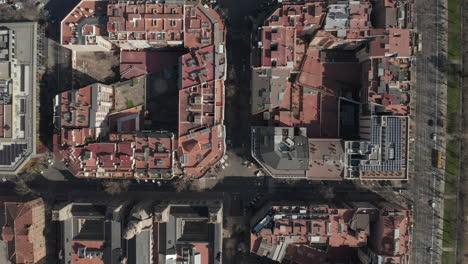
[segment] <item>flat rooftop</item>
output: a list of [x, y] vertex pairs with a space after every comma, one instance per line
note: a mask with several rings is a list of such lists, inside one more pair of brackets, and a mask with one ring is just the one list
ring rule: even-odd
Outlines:
[[309, 164], [306, 176], [308, 179], [319, 180], [343, 180], [344, 164], [344, 142], [340, 139], [316, 139], [308, 138], [309, 156]]
[[278, 107], [282, 102], [287, 89], [290, 84], [288, 80], [292, 69], [286, 68], [254, 68], [252, 71], [251, 88], [252, 86], [252, 97], [251, 112], [253, 114], [269, 110]]
[[407, 135], [408, 131], [408, 117], [386, 116], [373, 116], [369, 118], [361, 118], [360, 125], [361, 141], [350, 141], [346, 142], [347, 153], [346, 162], [347, 171], [346, 173], [348, 178], [375, 179], [407, 179], [407, 166], [408, 158], [407, 154], [408, 148], [408, 139]]
[[0, 117], [0, 174], [13, 174], [18, 172], [36, 150], [36, 56], [37, 50], [36, 46], [37, 30], [37, 23], [33, 22], [19, 22], [17, 23], [0, 23]]
[[305, 177], [305, 172], [308, 167], [309, 159], [308, 142], [305, 128], [291, 127], [252, 127], [252, 152], [253, 156], [272, 176], [281, 177]]

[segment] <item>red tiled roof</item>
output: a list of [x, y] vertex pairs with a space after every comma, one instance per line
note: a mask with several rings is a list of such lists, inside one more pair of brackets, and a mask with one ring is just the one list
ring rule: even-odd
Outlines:
[[207, 128], [200, 131], [179, 137], [179, 151], [180, 155], [184, 161], [183, 164], [184, 170], [187, 176], [193, 178], [197, 178], [201, 177], [221, 159], [224, 153], [224, 141], [218, 137], [220, 132], [221, 126], [214, 126], [216, 127]]
[[95, 133], [95, 129], [88, 128], [84, 128], [72, 129], [62, 128], [61, 139], [61, 144], [66, 144], [70, 146], [76, 146], [85, 144], [87, 139], [91, 140], [95, 138], [96, 137]]
[[[104, 32], [103, 25], [96, 25], [84, 24], [82, 32], [75, 32], [71, 28], [75, 27], [78, 29], [77, 25], [83, 23], [84, 19], [102, 15], [106, 12], [107, 1], [82, 0], [61, 22], [61, 44], [66, 45], [71, 43], [72, 38], [76, 38], [76, 35], [89, 36], [87, 35], [101, 36]], [[86, 43], [89, 44], [96, 44], [95, 42], [93, 43]]]
[[210, 259], [210, 251], [207, 243], [194, 243], [191, 245], [193, 245], [197, 253], [200, 254], [201, 258], [201, 260], [200, 264], [208, 264]]
[[213, 81], [215, 78], [215, 50], [214, 46], [208, 46], [189, 53], [182, 56], [181, 60], [182, 84], [182, 88], [187, 88], [196, 85]]
[[[273, 206], [268, 214], [275, 219], [265, 222], [261, 221], [260, 228], [257, 233], [251, 233], [251, 252], [262, 256], [267, 254], [285, 240], [280, 238], [288, 237], [285, 246], [287, 246], [284, 263], [294, 262], [300, 264], [330, 262], [342, 262], [357, 257], [356, 248], [368, 247], [372, 251], [387, 260], [393, 259], [398, 263], [407, 263], [409, 250], [408, 211], [402, 210], [336, 209], [331, 209], [326, 206]], [[369, 235], [366, 230], [370, 230], [370, 222], [377, 227]], [[326, 249], [313, 247], [314, 243], [321, 246], [328, 245]], [[380, 218], [376, 223], [372, 220], [380, 214]], [[400, 245], [399, 251], [394, 250], [394, 245]], [[362, 214], [368, 214], [368, 218], [361, 218]], [[372, 237], [368, 245], [368, 236]], [[397, 233], [394, 229], [399, 229]], [[395, 243], [396, 239], [400, 242]]]
[[110, 34], [111, 41], [118, 41], [122, 43], [131, 39], [139, 39], [146, 40], [149, 44], [158, 46], [177, 45], [183, 45], [188, 48], [200, 48], [209, 45], [213, 45], [215, 23], [220, 24], [219, 29], [224, 31], [224, 26], [219, 15], [215, 15], [212, 11], [205, 8], [199, 5], [186, 5], [183, 11], [184, 5], [156, 4], [135, 4], [117, 3], [115, 4], [109, 4], [107, 8], [108, 22], [107, 27]]
[[295, 62], [295, 52], [296, 32], [295, 28], [291, 27], [281, 27], [277, 28], [269, 27], [264, 27], [261, 29], [262, 47], [262, 66], [287, 66]]
[[120, 73], [123, 80], [129, 79], [143, 75], [147, 73], [151, 73], [158, 72], [168, 67], [178, 64], [179, 58], [182, 54], [179, 52], [175, 52], [147, 51], [126, 51], [122, 50], [120, 58]]
[[374, 58], [363, 64], [363, 71], [369, 73], [363, 84], [363, 89], [368, 89], [368, 100], [372, 102], [386, 106], [386, 110], [392, 112], [396, 115], [405, 115], [409, 114], [409, 83], [408, 85], [409, 79], [399, 79], [406, 72], [409, 77], [410, 66], [411, 64], [409, 60], [405, 58], [396, 58], [387, 57], [383, 58]]
[[44, 205], [41, 198], [26, 203], [20, 202], [0, 202], [0, 206], [4, 207], [5, 213], [4, 225], [2, 228], [2, 236], [3, 240], [7, 241], [8, 251], [8, 258], [14, 262], [20, 264], [35, 263], [45, 257], [46, 253], [45, 246], [45, 238], [43, 234], [45, 218]]
[[309, 49], [306, 56], [305, 56], [301, 71], [297, 82], [301, 85], [309, 87], [315, 87], [322, 90], [323, 82], [323, 76], [324, 68], [323, 64], [320, 59], [320, 50], [316, 49]]
[[143, 111], [135, 107], [112, 114], [108, 116], [109, 128], [110, 133], [122, 133], [135, 132], [139, 131], [142, 126], [143, 122]]
[[[276, 219], [271, 227], [273, 231], [269, 228], [262, 229], [255, 237], [250, 238], [256, 242], [251, 244], [251, 252], [257, 252], [259, 245], [259, 241], [272, 245], [278, 243], [278, 237], [283, 236], [287, 236], [294, 239], [294, 243], [312, 243], [327, 244], [333, 247], [339, 247], [343, 246], [354, 247], [359, 247], [367, 244], [367, 234], [363, 231], [357, 233], [348, 226], [352, 217], [356, 213], [357, 209], [330, 209], [326, 208], [321, 208], [322, 215], [318, 211], [314, 215], [314, 219], [306, 221], [299, 219]], [[273, 207], [273, 212], [277, 210]], [[281, 211], [277, 213], [282, 214]]]
[[[376, 234], [373, 240], [373, 244], [375, 248], [376, 253], [391, 257], [403, 256], [407, 254], [410, 250], [409, 239], [410, 241], [409, 226], [409, 212], [406, 210], [400, 210], [396, 211], [390, 210], [383, 210], [380, 215], [378, 230], [376, 230]], [[396, 244], [400, 247], [398, 249], [394, 248]]]
[[215, 125], [215, 115], [216, 117], [215, 109], [221, 108], [224, 105], [217, 106], [219, 105], [214, 106], [215, 100], [217, 97], [216, 93], [222, 91], [222, 87], [216, 87], [216, 82], [210, 81], [212, 82], [205, 83], [201, 85], [196, 85], [183, 89], [179, 90], [179, 130], [178, 128], [179, 137], [190, 133], [194, 130]]
[[92, 258], [80, 257], [78, 254], [78, 249], [81, 248], [85, 248], [91, 250], [95, 250], [104, 251], [104, 242], [98, 241], [73, 241], [71, 242], [72, 252], [72, 264], [104, 264], [104, 260], [99, 258]]
[[[99, 10], [105, 12], [108, 18], [107, 27], [110, 41], [122, 47], [120, 69], [122, 78], [127, 79], [152, 72], [156, 72], [180, 62], [181, 73], [179, 99], [179, 136], [196, 136], [197, 143], [190, 152], [184, 152], [190, 156], [195, 157], [197, 161], [183, 169], [192, 177], [200, 177], [221, 158], [224, 152], [222, 125], [224, 117], [224, 74], [223, 67], [217, 72], [215, 68], [218, 63], [223, 64], [215, 50], [225, 39], [225, 25], [217, 12], [198, 3], [182, 5], [165, 4], [129, 3], [113, 1]], [[179, 162], [172, 155], [172, 151], [182, 151], [178, 143], [185, 143], [165, 136], [159, 138], [151, 133], [143, 133], [133, 134], [145, 126], [144, 119], [147, 112], [139, 112], [139, 117], [131, 110], [115, 113], [108, 111], [101, 121], [109, 125], [95, 130], [77, 128], [93, 128], [89, 123], [92, 119], [89, 115], [92, 95], [90, 87], [86, 87], [76, 92], [81, 95], [79, 104], [71, 104], [71, 93], [62, 94], [62, 109], [74, 113], [82, 111], [78, 127], [73, 117], [69, 123], [62, 122], [63, 126], [74, 130], [63, 130], [61, 137], [54, 137], [55, 152], [57, 156], [64, 160], [72, 173], [79, 177], [146, 177], [156, 171], [169, 171], [174, 167], [180, 167]], [[122, 50], [129, 48], [143, 48], [149, 45], [156, 46], [174, 46], [184, 45], [191, 52], [182, 56], [181, 52], [159, 51], [131, 52]], [[86, 34], [95, 34], [106, 31], [86, 23], [81, 31]], [[87, 1], [83, 1], [72, 13], [67, 25], [75, 18], [74, 14], [81, 11]], [[197, 133], [204, 129], [210, 131], [207, 137]], [[135, 43], [126, 40], [143, 40], [140, 47]], [[95, 137], [98, 143], [90, 143]], [[84, 14], [85, 18], [90, 15]]]
[[[150, 134], [146, 134], [142, 133], [135, 136], [134, 134], [109, 134], [110, 143], [91, 143], [82, 147], [74, 147], [68, 149], [70, 152], [68, 160], [70, 164], [69, 168], [74, 168], [74, 175], [81, 177], [134, 177], [134, 169], [172, 169], [172, 139], [166, 136], [160, 137]], [[139, 176], [147, 176], [146, 172]], [[87, 155], [88, 159], [84, 159]]]
[[371, 4], [370, 2], [359, 2], [357, 3], [352, 3], [349, 5], [350, 13], [350, 29], [366, 29], [370, 28], [371, 24], [370, 23], [370, 10], [372, 9]]
[[[322, 2], [317, 2], [313, 3], [308, 3], [301, 5], [292, 5], [284, 4], [273, 13], [267, 20], [265, 24], [272, 26], [280, 26], [295, 27], [301, 30], [306, 26], [310, 26], [312, 24], [320, 24], [325, 14], [324, 13], [325, 9]], [[292, 16], [295, 19], [291, 19]]]
[[371, 29], [369, 33], [373, 36], [373, 41], [370, 42], [370, 47], [369, 52], [371, 57], [380, 57], [384, 56], [388, 54], [394, 55], [394, 54], [400, 57], [408, 57], [411, 55], [410, 30], [404, 29], [388, 28], [390, 29]]
[[294, 89], [291, 96], [291, 88], [288, 88], [285, 94], [284, 100], [281, 106], [282, 108], [278, 115], [274, 115], [271, 125], [275, 122], [282, 126], [298, 126], [307, 128], [307, 136], [310, 138], [333, 138], [338, 136], [338, 98], [319, 92], [306, 92], [300, 89]]
[[402, 29], [390, 28], [389, 30], [388, 28], [389, 40], [389, 53], [394, 54], [398, 54], [399, 57], [408, 57], [411, 55], [410, 30], [406, 29]]
[[[87, 127], [91, 124], [89, 124], [90, 115], [92, 86], [90, 85], [80, 89], [76, 91], [70, 91], [62, 92], [61, 97], [62, 102], [61, 107], [61, 112], [62, 114], [61, 119], [61, 123], [64, 128], [68, 126], [73, 127]], [[74, 92], [76, 94], [74, 95], [76, 103], [72, 102], [72, 97]], [[65, 115], [69, 115], [70, 119], [65, 118]]]

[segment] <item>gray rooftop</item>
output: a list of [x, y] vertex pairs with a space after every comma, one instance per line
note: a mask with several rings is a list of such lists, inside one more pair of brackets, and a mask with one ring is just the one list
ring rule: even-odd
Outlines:
[[402, 122], [403, 122], [401, 118], [387, 117], [384, 125], [382, 117], [372, 117], [371, 126], [371, 145], [378, 146], [381, 148], [380, 164], [364, 164], [361, 169], [365, 171], [400, 171], [402, 168]]
[[285, 174], [298, 173], [304, 176], [308, 166], [309, 158], [308, 141], [305, 128], [283, 127], [254, 127], [252, 131], [253, 148], [252, 153], [255, 159], [268, 169], [270, 172], [275, 171], [279, 171], [278, 174]]
[[67, 211], [66, 206], [72, 206], [68, 218], [63, 220], [61, 224], [62, 240], [62, 246], [65, 263], [71, 263], [71, 257], [74, 250], [72, 247], [72, 241], [103, 241], [106, 245], [102, 252], [104, 263], [114, 264], [118, 264], [121, 257], [122, 224], [121, 221], [123, 209], [114, 205], [98, 205], [90, 203], [77, 203], [65, 206], [59, 211]]
[[334, 30], [345, 29], [349, 28], [349, 8], [348, 4], [332, 4], [328, 6], [328, 12], [326, 17], [325, 26], [325, 30]]
[[150, 229], [143, 230], [128, 242], [128, 249], [127, 247], [128, 255], [128, 264], [136, 264], [151, 263], [152, 259], [151, 252], [151, 246], [153, 238], [151, 232], [153, 231]]
[[273, 108], [277, 107], [280, 105], [287, 87], [288, 79], [290, 75], [291, 69], [285, 68], [257, 68], [252, 70], [252, 78], [251, 82], [252, 94], [252, 99], [251, 112], [256, 113], [264, 111]]
[[35, 47], [37, 32], [36, 33], [37, 23], [33, 22], [19, 22], [17, 23], [0, 23], [0, 29], [10, 29], [14, 31], [15, 37], [15, 56], [20, 64], [33, 64], [35, 61], [35, 51], [36, 47]]
[[[210, 263], [219, 263], [214, 260], [217, 252], [221, 252], [222, 242], [222, 223], [214, 222], [210, 222], [210, 210], [209, 206], [201, 205], [194, 205], [194, 206], [187, 204], [183, 205], [179, 204], [177, 205], [170, 205], [167, 222], [159, 223], [159, 254], [164, 257], [161, 260], [166, 256], [171, 255], [176, 253], [176, 249], [182, 247], [190, 248], [193, 243], [206, 243], [210, 249]], [[169, 261], [164, 261], [161, 263], [169, 263]]]
[[385, 24], [386, 28], [390, 28], [397, 27], [398, 25], [398, 20], [397, 22], [398, 14], [398, 8], [394, 8], [389, 7], [385, 8]]
[[[394, 173], [403, 173], [406, 169], [406, 154], [405, 156], [406, 147], [407, 119], [401, 117], [383, 116], [371, 116], [369, 122], [364, 125], [369, 127], [368, 140], [362, 141], [348, 142], [348, 164], [353, 172], [380, 172], [384, 175], [388, 174], [383, 172]], [[393, 176], [399, 176], [397, 174]]]
[[[0, 23], [0, 29], [3, 33], [1, 39], [0, 46], [9, 49], [7, 57], [3, 57], [4, 63], [8, 63], [10, 68], [7, 70], [4, 64], [0, 70], [2, 75], [0, 101], [11, 105], [6, 105], [4, 114], [5, 122], [9, 127], [5, 130], [5, 138], [0, 138], [0, 173], [6, 173], [8, 174], [17, 173], [35, 151], [36, 129], [36, 124], [35, 120], [36, 112], [36, 57], [38, 53], [36, 45], [37, 37], [37, 22], [18, 22], [16, 23]], [[5, 32], [9, 32], [7, 40]], [[8, 57], [8, 61], [4, 60]]]

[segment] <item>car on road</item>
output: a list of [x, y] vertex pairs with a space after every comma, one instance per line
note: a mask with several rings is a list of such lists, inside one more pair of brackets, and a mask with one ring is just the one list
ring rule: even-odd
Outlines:
[[433, 133], [432, 132], [431, 137], [433, 141], [437, 141], [437, 133]]
[[13, 5], [13, 9], [17, 10], [21, 10], [23, 7], [23, 3], [19, 2], [18, 2]]
[[257, 177], [261, 177], [266, 175], [260, 170], [259, 170], [255, 172], [255, 174]]
[[44, 8], [45, 6], [45, 4], [38, 1], [39, 2], [37, 2], [33, 5], [37, 6], [35, 7], [40, 10]]
[[404, 194], [409, 192], [410, 191], [406, 188], [402, 187], [394, 187], [393, 189], [395, 193]]
[[431, 207], [434, 208], [436, 207], [436, 204], [434, 200], [429, 200], [428, 202]]

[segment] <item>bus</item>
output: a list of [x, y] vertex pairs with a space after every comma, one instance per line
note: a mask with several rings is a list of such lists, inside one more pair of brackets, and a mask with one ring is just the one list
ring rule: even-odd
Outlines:
[[443, 159], [442, 152], [435, 149], [433, 149], [432, 154], [432, 162], [434, 167], [441, 169], [443, 168]]

